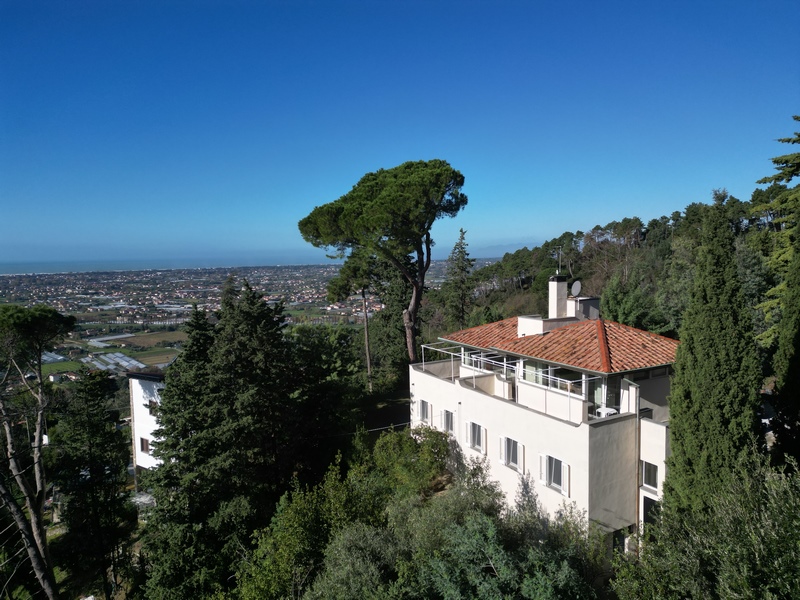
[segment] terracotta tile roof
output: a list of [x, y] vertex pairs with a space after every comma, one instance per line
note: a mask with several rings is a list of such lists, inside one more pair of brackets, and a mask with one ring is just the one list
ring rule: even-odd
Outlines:
[[517, 339], [517, 317], [512, 317], [504, 320], [459, 331], [443, 337], [442, 339], [455, 342], [458, 344], [465, 345], [487, 350], [507, 341]]
[[517, 338], [517, 318], [513, 318], [498, 322], [453, 333], [443, 338], [461, 344], [488, 350], [493, 349], [599, 373], [616, 373], [674, 363], [678, 341], [614, 322], [601, 320], [589, 320], [568, 324], [541, 335], [529, 335], [521, 338]]

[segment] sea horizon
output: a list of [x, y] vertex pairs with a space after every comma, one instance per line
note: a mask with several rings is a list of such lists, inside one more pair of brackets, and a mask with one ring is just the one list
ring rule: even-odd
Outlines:
[[338, 264], [333, 262], [277, 262], [272, 264], [243, 261], [239, 263], [233, 260], [215, 259], [133, 259], [121, 260], [105, 259], [103, 260], [84, 260], [0, 262], [0, 276], [60, 274], [102, 272], [196, 269], [242, 268], [329, 265]]

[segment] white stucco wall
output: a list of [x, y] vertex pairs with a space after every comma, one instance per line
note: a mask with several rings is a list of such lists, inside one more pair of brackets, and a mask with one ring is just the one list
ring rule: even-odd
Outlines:
[[[151, 401], [160, 402], [160, 397], [158, 391], [164, 387], [164, 382], [130, 376], [129, 383], [132, 421], [131, 423], [133, 450], [134, 467], [138, 467], [150, 469], [161, 463], [152, 454], [152, 446], [154, 439], [153, 433], [157, 427], [156, 417], [150, 413], [149, 405]], [[151, 453], [144, 453], [141, 449], [141, 438], [148, 440], [151, 448]]]
[[[530, 475], [542, 506], [552, 514], [566, 502], [574, 502], [579, 510], [585, 510], [588, 517], [612, 530], [623, 528], [635, 523], [642, 512], [643, 494], [659, 500], [665, 474], [668, 444], [667, 425], [639, 417], [636, 413], [637, 395], [646, 393], [665, 407], [669, 381], [668, 376], [635, 383], [624, 381], [625, 408], [631, 412], [600, 419], [589, 419], [586, 410], [587, 403], [580, 398], [527, 382], [518, 382], [517, 402], [512, 401], [507, 382], [496, 374], [473, 376], [472, 369], [453, 370], [451, 363], [430, 363], [425, 366], [426, 372], [418, 365], [411, 367], [411, 426], [420, 425], [420, 402], [425, 400], [431, 409], [427, 425], [443, 431], [443, 415], [445, 410], [453, 413], [454, 434], [466, 458], [485, 456], [491, 477], [499, 482], [510, 504], [515, 501], [521, 474], [501, 462], [501, 439], [510, 438], [520, 443], [522, 469]], [[540, 480], [540, 457], [552, 456], [568, 466], [568, 497]], [[658, 490], [641, 488], [639, 481], [639, 460], [658, 465]], [[481, 452], [470, 447], [467, 431], [468, 422], [480, 424], [485, 439]]]
[[666, 460], [669, 455], [669, 432], [668, 423], [661, 423], [648, 419], [642, 419], [640, 426], [641, 430], [640, 441], [641, 446], [640, 453], [641, 460], [656, 465], [658, 468], [657, 478], [658, 486], [651, 495], [660, 499], [663, 489], [663, 485], [666, 473]]
[[604, 525], [610, 530], [620, 529], [636, 522], [636, 505], [638, 498], [636, 414], [625, 414], [592, 421], [590, 429], [589, 459], [590, 463], [589, 496], [589, 518]]
[[[531, 475], [535, 489], [544, 508], [552, 513], [559, 509], [564, 501], [575, 502], [578, 508], [589, 512], [589, 423], [576, 424], [537, 412], [518, 403], [493, 397], [473, 386], [471, 377], [453, 382], [416, 370], [412, 365], [410, 375], [412, 393], [411, 404], [411, 426], [420, 425], [420, 401], [427, 401], [431, 409], [430, 426], [442, 430], [442, 412], [448, 410], [454, 414], [454, 434], [466, 458], [486, 456], [491, 477], [500, 483], [509, 503], [513, 503], [517, 494], [521, 473], [500, 462], [500, 446], [502, 438], [512, 438], [522, 445], [520, 449], [522, 468]], [[550, 487], [540, 481], [540, 456], [553, 456], [569, 466], [568, 479], [564, 484], [569, 487], [569, 497]], [[466, 430], [468, 423], [477, 423], [482, 427], [485, 438], [483, 453], [468, 447]], [[562, 395], [560, 400], [567, 401]]]

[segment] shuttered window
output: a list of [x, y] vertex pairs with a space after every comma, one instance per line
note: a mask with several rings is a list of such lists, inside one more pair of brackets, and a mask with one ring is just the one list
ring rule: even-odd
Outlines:
[[524, 446], [512, 438], [500, 437], [500, 459], [501, 463], [520, 472], [524, 472]]
[[570, 467], [561, 460], [553, 456], [541, 454], [539, 457], [539, 477], [540, 483], [550, 488], [558, 491], [566, 497], [570, 497]]

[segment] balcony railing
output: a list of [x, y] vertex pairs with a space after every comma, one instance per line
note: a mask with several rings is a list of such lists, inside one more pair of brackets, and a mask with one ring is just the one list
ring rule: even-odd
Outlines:
[[[422, 372], [430, 372], [438, 376], [453, 380], [462, 376], [461, 366], [465, 367], [473, 379], [487, 373], [497, 373], [506, 379], [512, 379], [516, 376], [517, 368], [516, 364], [507, 362], [497, 355], [486, 355], [479, 353], [472, 353], [464, 354], [462, 346], [450, 345], [443, 343], [423, 344], [422, 349]], [[442, 361], [449, 362], [449, 371], [446, 373], [442, 371]]]

